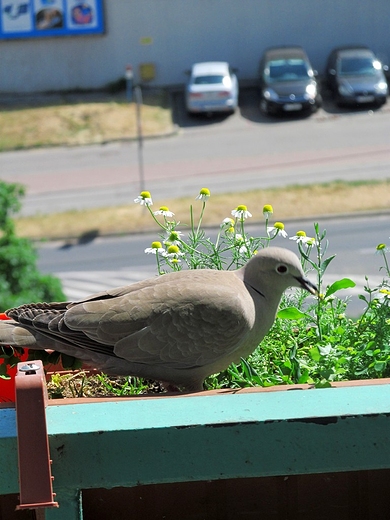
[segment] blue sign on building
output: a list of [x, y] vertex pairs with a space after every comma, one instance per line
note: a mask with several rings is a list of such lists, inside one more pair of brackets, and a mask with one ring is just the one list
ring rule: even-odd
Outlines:
[[102, 0], [0, 0], [0, 39], [27, 38], [37, 37], [100, 34], [104, 32]]

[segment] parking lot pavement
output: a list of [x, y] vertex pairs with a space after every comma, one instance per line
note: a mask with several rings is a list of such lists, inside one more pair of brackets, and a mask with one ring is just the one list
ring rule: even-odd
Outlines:
[[172, 104], [173, 120], [176, 125], [181, 128], [191, 128], [208, 127], [229, 122], [230, 120], [234, 120], [236, 125], [240, 120], [243, 122], [259, 124], [274, 124], [307, 119], [312, 118], [316, 120], [323, 120], [323, 119], [357, 115], [370, 111], [375, 112], [380, 111], [381, 113], [390, 112], [390, 102], [379, 109], [369, 105], [365, 106], [345, 108], [336, 106], [328, 92], [323, 91], [323, 106], [316, 112], [312, 114], [304, 113], [286, 113], [285, 115], [271, 116], [264, 115], [259, 108], [259, 93], [255, 87], [240, 89], [239, 106], [235, 115], [226, 114], [215, 114], [209, 115], [205, 114], [195, 115], [190, 115], [186, 113], [184, 99], [184, 93], [181, 91], [176, 91], [172, 93]]

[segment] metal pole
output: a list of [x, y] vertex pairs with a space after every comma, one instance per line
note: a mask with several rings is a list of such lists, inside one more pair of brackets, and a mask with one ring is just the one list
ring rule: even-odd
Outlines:
[[131, 65], [127, 65], [126, 68], [125, 72], [126, 88], [126, 96], [129, 103], [133, 102], [132, 101], [133, 93], [133, 81], [134, 77], [133, 70]]
[[140, 182], [140, 192], [144, 191], [145, 187], [144, 178], [143, 153], [143, 142], [142, 125], [141, 116], [142, 94], [141, 88], [138, 84], [134, 89], [136, 104], [137, 126], [138, 151], [139, 180]]

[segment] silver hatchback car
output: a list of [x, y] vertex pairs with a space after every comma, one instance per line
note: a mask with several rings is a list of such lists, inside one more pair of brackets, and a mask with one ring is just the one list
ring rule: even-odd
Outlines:
[[191, 114], [198, 113], [228, 112], [234, 112], [238, 104], [238, 92], [239, 90], [237, 76], [227, 62], [204, 62], [194, 64], [189, 72], [189, 80], [186, 86], [185, 98], [186, 108], [187, 112]]

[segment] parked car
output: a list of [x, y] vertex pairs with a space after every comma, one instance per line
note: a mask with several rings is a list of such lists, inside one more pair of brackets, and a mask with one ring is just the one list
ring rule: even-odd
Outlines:
[[335, 100], [338, 105], [355, 105], [372, 103], [380, 106], [387, 102], [388, 91], [388, 87], [384, 71], [389, 67], [383, 67], [381, 63], [370, 48], [363, 46], [346, 46], [333, 49], [328, 57], [326, 69], [326, 82], [333, 95]]
[[238, 96], [239, 90], [238, 81], [235, 73], [227, 62], [215, 62], [194, 63], [189, 73], [189, 80], [186, 86], [185, 100], [187, 112], [192, 113], [233, 112], [236, 110], [238, 103]]
[[303, 48], [296, 46], [268, 48], [264, 53], [260, 62], [259, 78], [260, 84], [260, 110], [265, 113], [280, 113], [302, 111], [315, 111], [323, 104], [316, 78], [316, 74], [311, 65], [308, 57]]

